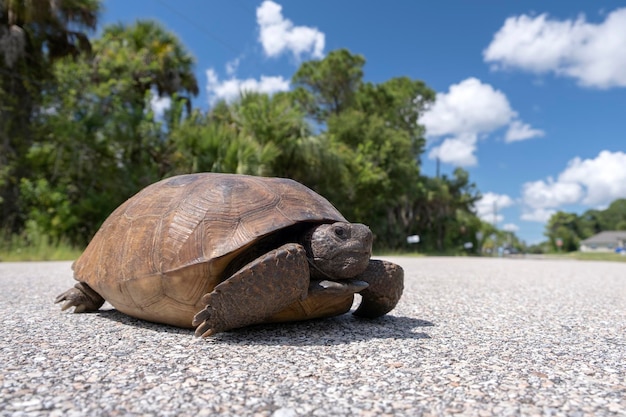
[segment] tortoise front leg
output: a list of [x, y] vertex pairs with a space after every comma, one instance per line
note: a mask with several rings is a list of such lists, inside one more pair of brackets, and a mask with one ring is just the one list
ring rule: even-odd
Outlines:
[[387, 261], [379, 260], [370, 260], [368, 267], [363, 273], [354, 278], [367, 282], [369, 286], [360, 292], [363, 298], [362, 302], [353, 314], [363, 317], [374, 318], [381, 316], [393, 310], [400, 299], [404, 288], [404, 270], [398, 265]]
[[96, 311], [103, 305], [105, 300], [85, 283], [79, 282], [72, 288], [57, 296], [54, 303], [65, 301], [61, 309], [63, 311], [71, 307], [75, 307], [74, 313], [78, 313]]
[[223, 331], [263, 322], [269, 317], [298, 300], [306, 298], [308, 290], [310, 276], [305, 250], [301, 245], [290, 243], [273, 250], [249, 263], [223, 282], [216, 286], [213, 291], [201, 298], [206, 307], [195, 315], [192, 325], [197, 326], [195, 335], [205, 337]]

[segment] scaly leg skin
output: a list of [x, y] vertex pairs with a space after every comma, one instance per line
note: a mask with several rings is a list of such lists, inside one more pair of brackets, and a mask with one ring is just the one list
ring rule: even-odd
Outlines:
[[375, 318], [386, 314], [395, 308], [402, 294], [404, 286], [404, 270], [398, 265], [390, 262], [379, 260], [370, 260], [368, 267], [363, 273], [354, 278], [367, 282], [369, 286], [360, 292], [363, 299], [357, 310], [353, 314], [362, 317], [371, 318]]
[[75, 286], [56, 297], [55, 303], [65, 301], [61, 309], [63, 311], [71, 307], [75, 307], [74, 313], [78, 313], [96, 311], [103, 305], [105, 300], [85, 283], [79, 282]]
[[207, 306], [195, 315], [192, 325], [197, 326], [195, 335], [205, 337], [227, 330], [264, 322], [270, 316], [282, 310], [295, 301], [305, 299], [308, 292], [310, 274], [305, 250], [301, 245], [290, 243], [273, 250], [249, 263], [219, 285], [210, 293], [205, 295], [201, 301]]

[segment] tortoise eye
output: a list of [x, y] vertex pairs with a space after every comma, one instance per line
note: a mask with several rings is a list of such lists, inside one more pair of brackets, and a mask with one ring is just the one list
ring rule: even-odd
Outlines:
[[334, 230], [335, 235], [341, 238], [345, 238], [347, 237], [347, 233], [344, 227], [335, 227]]

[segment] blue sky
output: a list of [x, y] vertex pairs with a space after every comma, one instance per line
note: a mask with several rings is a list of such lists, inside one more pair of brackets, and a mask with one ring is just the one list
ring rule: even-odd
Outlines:
[[155, 18], [177, 35], [197, 60], [196, 70], [201, 92], [194, 104], [207, 109], [218, 98], [232, 99], [241, 88], [272, 92], [288, 89], [290, 78], [303, 60], [319, 58], [333, 49], [345, 48], [366, 58], [365, 81], [381, 82], [400, 75], [422, 80], [438, 93], [436, 102], [421, 120], [428, 132], [428, 147], [422, 159], [422, 172], [434, 176], [437, 156], [443, 173], [451, 173], [457, 165], [466, 169], [484, 196], [476, 208], [483, 218], [513, 231], [528, 243], [541, 242], [546, 221], [556, 209], [580, 213], [589, 208], [604, 208], [614, 199], [626, 197], [626, 7], [611, 1], [517, 1], [360, 1], [320, 0], [307, 2], [294, 0], [261, 1], [243, 0], [216, 1], [190, 0], [106, 0], [102, 23], [131, 22], [137, 19]]

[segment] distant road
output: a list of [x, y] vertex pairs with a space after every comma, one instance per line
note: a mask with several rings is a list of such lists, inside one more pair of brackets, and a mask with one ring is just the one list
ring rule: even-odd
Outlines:
[[406, 291], [398, 308], [385, 318], [369, 321], [346, 315], [338, 318], [287, 325], [268, 325], [226, 333], [207, 339], [194, 338], [192, 331], [134, 320], [115, 311], [78, 315], [63, 313], [51, 302], [57, 294], [73, 285], [69, 262], [41, 263], [0, 263], [0, 312], [2, 323], [0, 335], [0, 416], [62, 416], [151, 415], [178, 416], [247, 415], [283, 417], [301, 415], [339, 416], [492, 415], [626, 415], [626, 264], [554, 260], [390, 257], [406, 269]]

